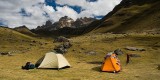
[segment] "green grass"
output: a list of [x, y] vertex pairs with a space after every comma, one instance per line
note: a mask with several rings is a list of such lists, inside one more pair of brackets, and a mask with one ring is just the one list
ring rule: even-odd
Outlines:
[[[52, 40], [48, 39], [35, 39], [43, 42], [47, 42], [50, 44], [40, 46], [42, 45], [35, 44], [38, 46], [31, 46], [30, 50], [24, 53], [15, 53], [14, 56], [0, 56], [0, 80], [123, 80], [159, 80], [160, 76], [159, 75], [159, 70], [155, 68], [157, 68], [157, 64], [160, 64], [160, 58], [159, 60], [160, 55], [160, 51], [159, 47], [152, 46], [158, 41], [160, 41], [160, 35], [147, 35], [131, 34], [127, 36], [122, 34], [93, 34], [95, 35], [87, 34], [89, 35], [85, 35], [77, 37], [73, 37], [72, 36], [71, 41], [73, 45], [64, 56], [65, 56], [70, 63], [72, 67], [58, 71], [59, 70], [45, 69], [37, 69], [26, 71], [28, 70], [22, 70], [21, 67], [23, 64], [24, 66], [27, 61], [34, 63], [40, 58], [47, 52], [51, 51], [55, 45], [60, 44], [58, 43], [53, 43]], [[122, 71], [116, 74], [112, 73], [102, 72], [100, 70], [102, 60], [103, 62], [103, 57], [109, 52], [114, 50], [118, 48], [120, 48], [125, 54], [118, 56], [121, 61], [122, 67]], [[131, 61], [127, 66], [125, 62], [126, 60], [126, 54], [128, 53], [133, 53], [141, 55], [141, 57], [137, 58], [131, 58]], [[127, 46], [141, 47], [146, 49], [146, 51], [142, 52], [137, 51], [133, 52], [134, 51], [128, 51], [124, 49]], [[88, 55], [84, 53], [89, 51], [95, 51], [98, 53], [95, 55]], [[7, 45], [2, 45], [7, 49], [5, 50], [10, 50], [15, 48], [13, 47], [8, 48], [10, 47], [9, 46], [8, 42]], [[26, 45], [22, 47], [26, 48], [29, 47], [28, 42], [22, 44]], [[17, 47], [21, 45], [17, 43]], [[11, 42], [10, 46], [12, 46]], [[1, 46], [0, 50], [2, 50]], [[23, 39], [25, 38], [20, 38]]]

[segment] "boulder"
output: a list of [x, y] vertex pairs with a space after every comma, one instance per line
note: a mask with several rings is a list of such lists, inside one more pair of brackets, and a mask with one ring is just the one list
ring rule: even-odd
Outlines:
[[64, 42], [63, 45], [63, 47], [67, 49], [71, 47], [73, 45], [69, 42]]
[[10, 53], [12, 52], [0, 52], [0, 55], [3, 55], [14, 56]]
[[64, 42], [64, 43], [59, 45], [54, 48], [54, 50], [58, 53], [62, 53], [62, 54], [67, 52], [67, 49], [71, 47], [73, 45], [69, 42]]
[[116, 49], [115, 51], [114, 49], [114, 53], [117, 55], [122, 55], [123, 53], [120, 49]]
[[127, 50], [134, 51], [145, 51], [145, 49], [144, 48], [140, 48], [132, 47], [127, 46], [125, 49]]
[[10, 53], [6, 52], [0, 52], [1, 55], [8, 55]]
[[90, 55], [96, 55], [98, 53], [94, 51], [87, 51], [89, 52], [85, 52], [85, 54]]
[[65, 37], [61, 36], [60, 36], [54, 41], [59, 42], [69, 42], [69, 39]]
[[67, 48], [66, 50], [63, 45], [58, 45], [60, 46], [57, 46], [53, 49], [58, 53], [62, 53], [62, 54], [67, 52]]
[[136, 48], [134, 47], [130, 47], [128, 46], [124, 49], [132, 51], [136, 51]]

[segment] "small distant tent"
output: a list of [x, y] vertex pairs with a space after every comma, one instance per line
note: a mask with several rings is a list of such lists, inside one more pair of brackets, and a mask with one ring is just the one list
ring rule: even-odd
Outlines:
[[59, 54], [55, 52], [48, 52], [50, 53], [46, 53], [45, 56], [44, 56], [37, 61], [35, 65], [37, 68], [57, 68], [58, 69], [66, 67], [70, 67], [70, 65], [66, 58], [61, 54]]
[[120, 62], [116, 55], [117, 54], [111, 53], [113, 54], [109, 53], [110, 54], [106, 56], [101, 68], [102, 71], [111, 72], [119, 72], [121, 69]]

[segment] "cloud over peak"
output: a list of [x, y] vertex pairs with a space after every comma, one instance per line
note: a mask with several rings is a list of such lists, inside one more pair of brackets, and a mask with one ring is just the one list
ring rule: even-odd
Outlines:
[[0, 3], [0, 11], [1, 9], [0, 18], [0, 25], [6, 25], [13, 28], [18, 26], [25, 25], [31, 29], [31, 28], [35, 28], [40, 25], [42, 25], [48, 20], [52, 20], [53, 22], [58, 21], [61, 17], [66, 16], [73, 18], [75, 21], [77, 18], [84, 17], [88, 17], [103, 16], [105, 15], [114, 8], [115, 5], [119, 4], [121, 0], [1, 0]]

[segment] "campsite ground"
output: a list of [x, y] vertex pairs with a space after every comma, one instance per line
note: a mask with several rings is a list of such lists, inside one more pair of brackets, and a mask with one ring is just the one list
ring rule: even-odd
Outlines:
[[[160, 72], [157, 68], [158, 64], [160, 64], [160, 35], [144, 34], [97, 34], [91, 35], [93, 34], [87, 34], [89, 35], [84, 35], [77, 37], [73, 37], [71, 38], [71, 42], [73, 45], [64, 56], [65, 56], [70, 63], [72, 67], [70, 68], [60, 70], [44, 69], [23, 70], [22, 71], [21, 66], [26, 64], [25, 63], [29, 61], [33, 63], [34, 63], [40, 58], [47, 52], [53, 50], [54, 46], [61, 43], [53, 43], [53, 40], [49, 39], [37, 39], [36, 37], [36, 41], [43, 43], [48, 43], [40, 45], [39, 43], [33, 43], [34, 45], [27, 41], [22, 43], [22, 44], [17, 43], [13, 44], [1, 43], [0, 48], [1, 52], [3, 50], [7, 51], [13, 50], [13, 49], [18, 51], [14, 52], [12, 56], [1, 55], [0, 58], [0, 80], [159, 80], [160, 76]], [[125, 53], [122, 55], [118, 56], [121, 61], [122, 69], [122, 71], [118, 73], [113, 73], [101, 72], [100, 70], [101, 64], [106, 53], [110, 52], [119, 48]], [[124, 49], [126, 46], [130, 46], [142, 48], [146, 49], [146, 51], [129, 51]], [[130, 62], [127, 66], [126, 63], [126, 55], [127, 53], [131, 54], [137, 54], [141, 56], [142, 57], [132, 57]], [[86, 53], [90, 51], [93, 51], [97, 53], [92, 54]], [[29, 49], [27, 50], [22, 50], [24, 49]], [[1, 42], [3, 42], [2, 39]]]

